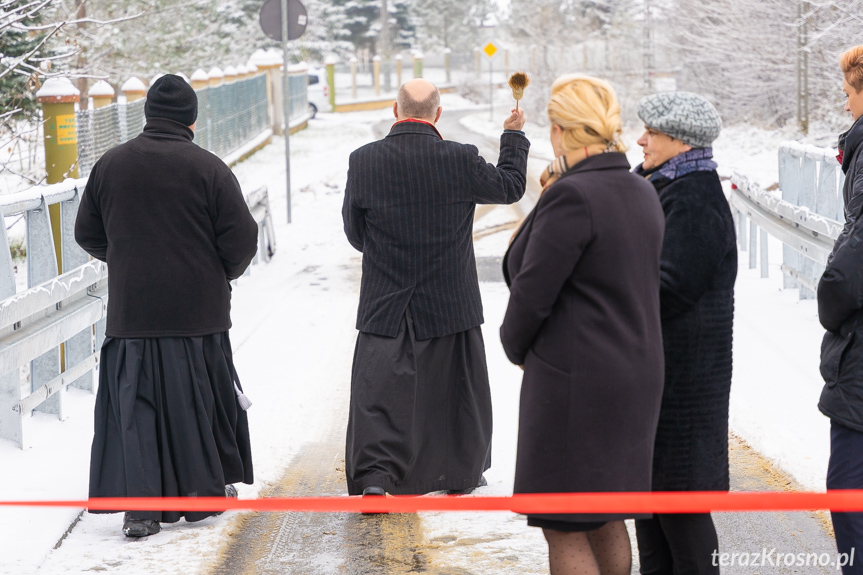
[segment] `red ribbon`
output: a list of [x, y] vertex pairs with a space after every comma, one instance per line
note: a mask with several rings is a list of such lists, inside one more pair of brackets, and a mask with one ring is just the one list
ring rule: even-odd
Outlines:
[[836, 490], [823, 493], [797, 492], [676, 492], [628, 493], [519, 494], [507, 497], [457, 496], [325, 497], [269, 498], [241, 500], [218, 497], [182, 498], [95, 498], [87, 500], [47, 501], [0, 501], [0, 506], [57, 507], [87, 508], [91, 510], [207, 511], [240, 510], [276, 512], [385, 512], [408, 513], [435, 511], [508, 511], [533, 514], [568, 513], [616, 513], [620, 514], [793, 511], [828, 509], [835, 511], [863, 511], [863, 490]]

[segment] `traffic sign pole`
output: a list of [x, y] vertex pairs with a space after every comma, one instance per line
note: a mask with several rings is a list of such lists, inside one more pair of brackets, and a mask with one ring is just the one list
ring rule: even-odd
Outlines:
[[290, 97], [290, 86], [288, 70], [289, 63], [288, 50], [288, 25], [289, 19], [288, 0], [281, 0], [281, 32], [284, 64], [282, 97], [283, 107], [284, 129], [286, 168], [286, 186], [287, 220], [288, 224], [292, 222], [292, 203], [291, 188], [290, 165], [290, 129], [289, 125]]
[[283, 52], [282, 100], [283, 108], [286, 170], [287, 221], [291, 224], [291, 203], [290, 154], [290, 86], [288, 70], [289, 65], [288, 40], [295, 40], [302, 36], [306, 28], [308, 21], [306, 9], [300, 0], [266, 0], [262, 6], [259, 16], [259, 22], [264, 33], [273, 40], [281, 41]]
[[490, 98], [490, 121], [494, 122], [493, 109], [493, 62], [491, 58], [489, 60], [489, 84], [490, 92], [489, 90]]
[[489, 42], [484, 46], [483, 50], [489, 58], [489, 99], [490, 121], [494, 121], [493, 110], [493, 61], [492, 59], [498, 48], [493, 43]]

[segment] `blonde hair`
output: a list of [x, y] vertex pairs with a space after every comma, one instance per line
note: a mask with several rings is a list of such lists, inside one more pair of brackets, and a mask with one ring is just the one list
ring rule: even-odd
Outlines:
[[863, 88], [863, 45], [859, 45], [850, 49], [843, 54], [840, 59], [840, 66], [847, 82], [859, 93]]
[[626, 146], [619, 140], [622, 133], [621, 108], [613, 88], [608, 82], [594, 77], [576, 74], [568, 74], [560, 77], [552, 84], [551, 97], [547, 109], [550, 121], [563, 129], [561, 144], [566, 152], [596, 144], [602, 144], [612, 151], [626, 152]]

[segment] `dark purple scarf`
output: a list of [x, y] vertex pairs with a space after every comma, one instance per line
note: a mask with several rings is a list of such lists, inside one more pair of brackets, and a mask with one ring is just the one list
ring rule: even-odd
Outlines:
[[718, 167], [717, 163], [713, 161], [713, 155], [711, 146], [704, 148], [695, 148], [691, 150], [680, 154], [672, 158], [657, 168], [647, 171], [643, 169], [643, 165], [639, 165], [634, 171], [635, 173], [651, 179], [658, 177], [669, 180], [673, 180], [687, 174], [700, 171], [713, 171]]
[[717, 163], [712, 160], [713, 155], [711, 146], [706, 148], [696, 148], [678, 155], [666, 162], [658, 171], [660, 175], [671, 180], [690, 173], [700, 171], [712, 171], [717, 169]]

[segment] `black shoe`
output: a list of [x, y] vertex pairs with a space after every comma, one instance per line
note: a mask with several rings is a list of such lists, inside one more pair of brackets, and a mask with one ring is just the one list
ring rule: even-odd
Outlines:
[[[225, 497], [229, 498], [238, 499], [238, 493], [234, 485], [226, 485], [225, 490]], [[224, 513], [224, 511], [219, 511], [212, 516], [217, 517]]]
[[[384, 489], [380, 487], [376, 486], [369, 486], [364, 488], [362, 496], [364, 497], [384, 497], [386, 494]], [[366, 511], [361, 511], [361, 514], [365, 515], [388, 514], [388, 512]]]
[[128, 537], [144, 537], [159, 533], [161, 530], [160, 521], [149, 519], [133, 519], [130, 512], [126, 512], [124, 518], [123, 533]]
[[446, 494], [453, 495], [466, 495], [472, 493], [475, 489], [479, 487], [483, 487], [488, 485], [486, 479], [483, 474], [476, 486], [460, 490], [448, 490]]

